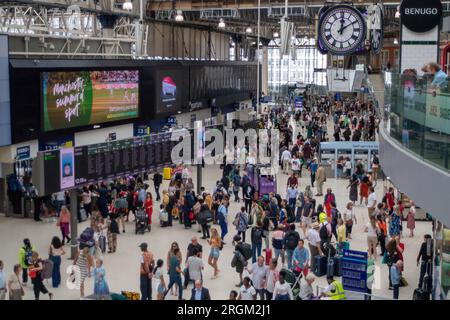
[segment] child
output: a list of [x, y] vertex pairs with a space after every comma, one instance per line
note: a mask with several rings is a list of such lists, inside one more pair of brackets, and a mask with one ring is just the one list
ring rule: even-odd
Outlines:
[[109, 297], [109, 293], [110, 294], [108, 285], [105, 279], [105, 270], [102, 265], [103, 265], [103, 261], [101, 259], [97, 259], [96, 262], [96, 266], [94, 269], [94, 295], [97, 299], [102, 300], [103, 300], [107, 297]]
[[161, 204], [160, 207], [159, 217], [160, 221], [160, 225], [161, 227], [165, 227], [167, 224], [168, 218], [168, 214], [163, 204]]
[[112, 253], [116, 252], [117, 246], [117, 234], [120, 234], [119, 227], [119, 225], [116, 219], [116, 215], [111, 213], [108, 223], [107, 235], [108, 239], [108, 246], [109, 248], [108, 253]]

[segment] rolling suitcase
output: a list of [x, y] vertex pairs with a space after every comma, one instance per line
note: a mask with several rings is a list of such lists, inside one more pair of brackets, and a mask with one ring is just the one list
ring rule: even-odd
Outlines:
[[270, 265], [270, 263], [272, 259], [272, 250], [268, 248], [267, 247], [265, 254], [265, 263], [266, 265]]
[[431, 282], [431, 278], [428, 276], [431, 272], [431, 264], [429, 263], [428, 262], [426, 267], [428, 272], [430, 272], [425, 274], [423, 281], [422, 287], [416, 288], [413, 293], [413, 300], [423, 300], [421, 301], [429, 300], [430, 298], [431, 286], [432, 286]]
[[327, 268], [327, 257], [318, 255], [314, 257], [315, 261], [314, 269], [313, 272], [316, 276], [320, 277], [326, 274]]
[[334, 276], [342, 277], [342, 258], [341, 256], [337, 256], [333, 258], [334, 262]]
[[334, 258], [329, 257], [327, 260], [326, 272], [326, 276], [329, 277], [335, 276], [334, 275], [335, 271], [335, 267]]

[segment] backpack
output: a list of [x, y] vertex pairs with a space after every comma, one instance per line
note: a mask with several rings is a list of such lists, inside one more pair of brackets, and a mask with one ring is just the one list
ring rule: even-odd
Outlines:
[[248, 259], [252, 258], [252, 252], [251, 245], [247, 243], [241, 243], [241, 246], [240, 251], [243, 256], [245, 259], [246, 260], [250, 260]]
[[43, 260], [42, 263], [43, 268], [41, 272], [41, 275], [42, 279], [48, 279], [52, 278], [53, 269], [54, 265], [53, 261], [46, 259], [47, 260]]
[[26, 266], [28, 266], [32, 264], [32, 253], [33, 251], [31, 247], [24, 247], [25, 254], [24, 258], [24, 262]]
[[328, 241], [330, 237], [329, 238], [327, 227], [327, 225], [322, 225], [319, 231], [319, 235], [321, 239], [321, 241]]
[[286, 241], [286, 245], [287, 249], [295, 249], [298, 244], [298, 238], [296, 236], [294, 232], [290, 232], [287, 236]]
[[119, 228], [118, 222], [113, 218], [111, 218], [111, 220], [109, 228], [110, 233], [114, 234], [118, 234], [120, 233]]
[[260, 228], [254, 227], [253, 230], [253, 236], [252, 240], [257, 244], [262, 243], [263, 233], [262, 229]]
[[79, 241], [80, 243], [88, 246], [91, 247], [95, 245], [94, 235], [94, 231], [92, 228], [88, 227], [82, 232], [79, 238]]

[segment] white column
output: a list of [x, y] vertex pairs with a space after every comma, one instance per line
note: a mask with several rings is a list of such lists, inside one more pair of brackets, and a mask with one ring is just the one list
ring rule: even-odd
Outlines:
[[261, 89], [264, 94], [264, 95], [268, 95], [269, 90], [268, 89], [268, 46], [266, 45], [262, 47], [262, 56], [261, 67], [262, 71], [261, 80], [262, 81], [261, 85]]

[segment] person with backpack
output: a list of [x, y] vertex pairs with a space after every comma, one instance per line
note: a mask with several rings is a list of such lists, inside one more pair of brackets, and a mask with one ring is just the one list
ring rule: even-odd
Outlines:
[[235, 248], [234, 255], [232, 263], [232, 267], [234, 264], [236, 271], [239, 275], [240, 280], [239, 284], [235, 286], [238, 287], [242, 286], [243, 280], [243, 274], [244, 268], [247, 264], [247, 260], [249, 260], [252, 256], [251, 246], [248, 244], [241, 241], [242, 240], [240, 236], [239, 235], [235, 235], [233, 239], [233, 241], [235, 244]]
[[243, 206], [240, 211], [235, 216], [235, 218], [233, 222], [233, 225], [235, 225], [237, 231], [237, 235], [241, 236], [243, 242], [245, 242], [246, 235], [246, 231], [248, 226], [248, 215], [245, 210], [245, 207]]
[[287, 255], [288, 269], [292, 271], [292, 262], [294, 250], [295, 250], [297, 246], [300, 239], [300, 235], [299, 234], [295, 229], [295, 224], [291, 224], [289, 225], [289, 229], [285, 234], [283, 247]]
[[52, 240], [49, 249], [49, 259], [53, 262], [52, 279], [52, 284], [53, 288], [58, 288], [61, 282], [61, 274], [60, 270], [61, 262], [61, 258], [65, 253], [61, 240], [57, 237], [55, 236]]
[[261, 256], [262, 247], [262, 243], [264, 235], [264, 232], [262, 226], [262, 222], [258, 220], [256, 226], [252, 227], [251, 232], [251, 236], [252, 256], [252, 263], [256, 263], [257, 257]]
[[38, 253], [34, 250], [32, 253], [32, 258], [31, 262], [28, 267], [29, 273], [33, 286], [33, 291], [35, 296], [35, 300], [39, 300], [40, 293], [47, 294], [49, 295], [49, 299], [52, 300], [53, 298], [53, 293], [49, 292], [45, 286], [43, 282], [44, 277], [43, 276], [44, 268], [43, 261], [39, 257]]
[[36, 251], [34, 246], [32, 246], [30, 240], [27, 238], [22, 241], [24, 245], [20, 248], [19, 253], [19, 264], [21, 265], [22, 269], [22, 282], [23, 286], [26, 286], [28, 281], [28, 269], [29, 267], [32, 263], [32, 257], [33, 251]]

